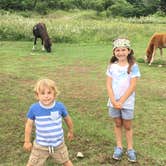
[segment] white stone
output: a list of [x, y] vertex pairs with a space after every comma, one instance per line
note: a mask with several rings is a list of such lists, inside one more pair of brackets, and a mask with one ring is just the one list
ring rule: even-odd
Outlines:
[[78, 152], [77, 155], [78, 158], [83, 158], [84, 156], [82, 152]]

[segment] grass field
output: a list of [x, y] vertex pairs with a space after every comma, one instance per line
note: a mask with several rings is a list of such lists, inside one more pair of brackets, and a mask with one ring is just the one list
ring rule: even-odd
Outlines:
[[[16, 42], [5, 41], [0, 43], [0, 123], [0, 149], [1, 153], [0, 158], [0, 166], [22, 166], [26, 164], [29, 154], [23, 151], [22, 147], [24, 138], [24, 125], [26, 113], [29, 107], [35, 100], [33, 92], [33, 86], [37, 79], [43, 77], [48, 77], [56, 81], [61, 93], [58, 99], [66, 105], [74, 123], [75, 140], [71, 143], [66, 140], [69, 150], [71, 159], [75, 166], [105, 166], [109, 165], [124, 166], [132, 165], [141, 166], [166, 166], [166, 132], [166, 128], [165, 124], [166, 118], [165, 106], [166, 96], [166, 55], [162, 60], [158, 54], [153, 65], [149, 66], [143, 62], [144, 51], [147, 46], [138, 42], [134, 43], [134, 47], [135, 53], [142, 75], [137, 87], [137, 94], [135, 111], [134, 130], [134, 145], [138, 155], [138, 162], [135, 164], [129, 164], [125, 154], [121, 162], [116, 162], [111, 159], [113, 148], [115, 145], [112, 120], [108, 118], [108, 113], [106, 105], [107, 101], [107, 94], [105, 84], [105, 72], [111, 53], [112, 46], [108, 44], [106, 45], [98, 44], [53, 44], [53, 50], [50, 54], [42, 52], [39, 45], [37, 51], [31, 51], [32, 46], [32, 42]], [[78, 159], [76, 155], [79, 150], [86, 156], [82, 159]], [[53, 166], [53, 162], [50, 158], [46, 166]], [[126, 149], [125, 138], [124, 140], [124, 149]], [[158, 67], [158, 64], [162, 64], [162, 67]]]

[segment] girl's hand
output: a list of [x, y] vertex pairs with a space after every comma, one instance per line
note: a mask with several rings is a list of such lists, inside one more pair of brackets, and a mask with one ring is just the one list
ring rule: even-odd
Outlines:
[[122, 103], [121, 103], [117, 101], [116, 101], [112, 103], [114, 108], [118, 110], [122, 109]]
[[114, 106], [115, 109], [120, 110], [122, 109], [121, 105], [118, 105]]
[[32, 147], [32, 143], [30, 142], [25, 142], [23, 146], [24, 150], [27, 151], [31, 151]]
[[71, 141], [73, 140], [74, 136], [73, 131], [69, 131], [67, 135], [68, 140]]

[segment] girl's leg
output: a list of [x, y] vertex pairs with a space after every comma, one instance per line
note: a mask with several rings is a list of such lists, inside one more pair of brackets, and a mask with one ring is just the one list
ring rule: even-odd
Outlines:
[[136, 153], [134, 149], [133, 148], [133, 136], [132, 125], [132, 121], [130, 120], [123, 120], [123, 124], [126, 132], [126, 138], [128, 146], [127, 154], [128, 158], [129, 161], [132, 162], [136, 162], [137, 158], [136, 157]]
[[69, 160], [62, 165], [64, 166], [73, 166], [72, 162]]
[[125, 129], [126, 137], [127, 144], [128, 146], [128, 150], [131, 149], [133, 149], [133, 136], [132, 125], [132, 121], [130, 120], [123, 120], [123, 125]]
[[123, 122], [121, 118], [114, 118], [115, 126], [114, 125], [114, 130], [116, 138], [116, 142], [117, 146], [118, 147], [122, 148], [122, 127], [123, 123], [121, 122]]

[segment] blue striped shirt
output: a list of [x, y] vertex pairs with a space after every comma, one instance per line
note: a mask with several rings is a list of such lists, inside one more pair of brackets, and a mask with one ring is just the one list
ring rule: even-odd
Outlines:
[[44, 146], [51, 146], [56, 147], [61, 144], [64, 140], [64, 134], [62, 126], [62, 118], [66, 117], [68, 114], [67, 110], [63, 103], [59, 102], [56, 101], [52, 106], [48, 108], [44, 107], [41, 103], [35, 103], [31, 105], [27, 114], [27, 118], [34, 120], [36, 129], [36, 138], [35, 140], [37, 144]]

